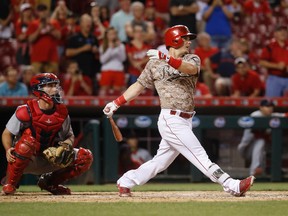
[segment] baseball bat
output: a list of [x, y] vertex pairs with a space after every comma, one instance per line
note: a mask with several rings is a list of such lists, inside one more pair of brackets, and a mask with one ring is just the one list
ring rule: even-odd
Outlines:
[[119, 128], [116, 124], [113, 118], [111, 117], [109, 117], [109, 119], [111, 126], [114, 137], [117, 142], [121, 142], [123, 139], [122, 133], [121, 132]]

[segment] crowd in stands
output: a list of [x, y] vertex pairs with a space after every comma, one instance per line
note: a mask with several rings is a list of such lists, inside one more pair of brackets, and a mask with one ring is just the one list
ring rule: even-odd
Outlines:
[[[266, 96], [275, 97], [288, 96], [288, 0], [162, 0], [80, 0], [2, 0], [0, 10], [0, 96], [27, 96], [32, 93], [28, 83], [34, 74], [46, 72], [55, 73], [61, 80], [65, 96], [93, 96], [118, 95], [128, 86], [135, 82], [148, 61], [146, 53], [151, 48], [158, 49], [167, 54], [163, 39], [166, 28], [179, 24], [185, 25], [194, 33], [198, 33], [198, 38], [191, 44], [191, 52], [201, 57], [201, 73], [195, 95], [207, 97], [217, 96], [248, 97]], [[155, 95], [155, 92], [148, 90], [141, 95]]]

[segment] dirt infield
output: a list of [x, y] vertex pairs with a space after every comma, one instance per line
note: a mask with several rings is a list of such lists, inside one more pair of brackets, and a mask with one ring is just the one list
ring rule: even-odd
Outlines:
[[264, 191], [249, 191], [245, 197], [234, 197], [225, 192], [209, 191], [201, 191], [197, 192], [193, 191], [189, 192], [177, 191], [172, 192], [133, 192], [133, 197], [129, 197], [125, 198], [118, 196], [117, 192], [75, 192], [71, 195], [67, 196], [54, 196], [48, 193], [42, 192], [33, 193], [27, 192], [18, 192], [12, 196], [0, 196], [0, 203], [5, 202], [72, 202], [178, 202], [199, 201], [204, 202], [227, 201], [231, 202], [238, 201], [256, 201], [279, 200], [288, 200], [288, 191]]

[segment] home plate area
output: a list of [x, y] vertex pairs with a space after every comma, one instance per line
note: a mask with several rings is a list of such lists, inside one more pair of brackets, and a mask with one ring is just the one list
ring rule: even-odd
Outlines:
[[0, 202], [177, 202], [198, 201], [205, 202], [226, 201], [230, 202], [245, 201], [288, 200], [288, 191], [248, 191], [245, 197], [234, 197], [222, 191], [193, 191], [187, 192], [179, 191], [165, 192], [133, 192], [133, 197], [119, 197], [117, 192], [73, 192], [72, 195], [59, 196], [51, 195], [50, 193], [40, 192], [17, 192], [11, 196], [0, 196]]

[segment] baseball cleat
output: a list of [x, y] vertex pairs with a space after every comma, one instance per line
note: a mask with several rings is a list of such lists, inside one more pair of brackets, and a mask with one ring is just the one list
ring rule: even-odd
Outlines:
[[42, 174], [44, 175], [41, 175], [37, 184], [40, 188], [41, 190], [45, 190], [53, 194], [54, 195], [71, 195], [71, 190], [69, 188], [62, 185], [50, 185], [46, 182], [48, 182], [47, 177], [48, 175], [46, 174]]
[[235, 195], [240, 197], [242, 196], [245, 196], [246, 193], [250, 188], [253, 184], [255, 179], [255, 177], [254, 176], [250, 176], [240, 181], [240, 186], [239, 184], [240, 190], [239, 194]]
[[119, 196], [122, 197], [131, 197], [132, 195], [130, 189], [125, 187], [121, 187], [118, 183], [117, 188], [118, 186]]
[[4, 195], [13, 195], [16, 191], [16, 187], [14, 185], [10, 184], [5, 184], [2, 189], [1, 194]]

